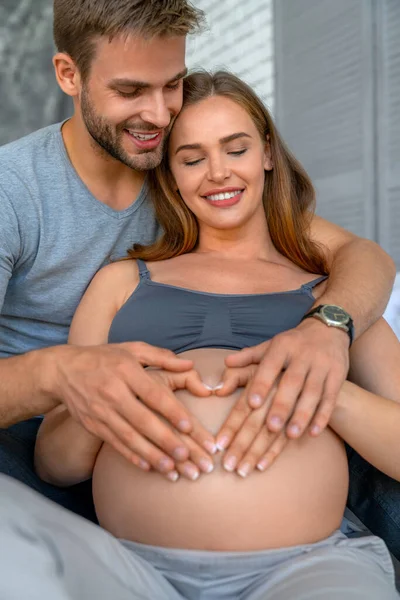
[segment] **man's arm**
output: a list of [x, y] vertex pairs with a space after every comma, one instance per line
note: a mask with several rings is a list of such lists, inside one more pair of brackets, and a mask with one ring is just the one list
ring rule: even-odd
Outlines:
[[386, 252], [376, 243], [359, 237], [315, 215], [311, 227], [311, 236], [323, 249], [327, 258], [330, 269], [330, 274], [325, 291], [318, 299], [318, 304], [335, 304], [343, 307], [353, 318], [355, 329], [355, 340], [382, 316], [388, 302], [396, 274], [396, 268], [394, 262]]
[[[170, 379], [186, 382], [187, 377], [192, 376], [193, 363], [175, 356], [173, 352], [144, 343], [134, 342], [107, 344], [110, 325], [126, 294], [135, 284], [135, 267], [133, 261], [109, 265], [101, 270], [92, 280], [77, 309], [70, 328], [69, 343], [65, 350], [72, 353], [65, 365], [56, 364], [59, 390], [55, 397], [60, 396], [65, 407], [55, 409], [46, 416], [39, 432], [35, 455], [35, 461], [39, 474], [49, 481], [70, 485], [90, 476], [97, 453], [103, 441], [108, 443], [131, 463], [147, 469], [151, 467], [165, 474], [174, 470], [175, 462], [185, 462], [188, 457], [193, 455], [193, 462], [199, 462], [214, 443], [213, 436], [185, 409], [172, 392], [174, 388], [159, 377], [154, 377], [151, 370], [146, 370], [143, 365], [157, 367], [170, 371]], [[198, 381], [196, 390], [205, 397], [211, 393]], [[179, 432], [190, 434], [185, 441], [179, 436]], [[71, 439], [77, 439], [77, 445], [71, 446]]]
[[62, 347], [33, 351], [20, 356], [0, 359], [0, 427], [5, 428], [15, 423], [47, 412], [55, 407], [59, 402], [46, 388], [46, 380], [50, 380], [51, 365], [54, 361], [61, 360]]
[[[16, 357], [0, 359], [0, 427], [5, 428], [19, 421], [44, 413], [56, 406], [57, 402], [54, 397], [46, 392], [46, 382], [43, 377], [47, 379], [50, 375], [52, 356], [56, 356], [61, 352], [55, 349], [52, 353], [47, 350], [36, 351]], [[9, 283], [19, 260], [23, 259], [23, 252], [20, 232], [21, 227], [13, 205], [5, 190], [0, 177], [0, 208], [1, 212], [0, 227], [0, 313], [2, 312], [4, 300], [6, 296]], [[23, 199], [27, 202], [31, 201], [28, 195]]]
[[[226, 358], [227, 367], [245, 367], [251, 364], [259, 365], [246, 391], [247, 401], [252, 408], [257, 408], [266, 401], [278, 377], [284, 371], [270, 405], [266, 421], [270, 432], [282, 431], [285, 427], [288, 437], [300, 437], [311, 423], [311, 433], [316, 436], [326, 427], [332, 414], [339, 391], [347, 375], [349, 366], [349, 338], [345, 332], [333, 327], [328, 327], [317, 319], [311, 318], [303, 321], [296, 328], [282, 333], [256, 347], [248, 348]], [[391, 258], [375, 243], [362, 239], [319, 217], [314, 217], [311, 226], [310, 237], [324, 249], [330, 269], [329, 283], [314, 305], [334, 303], [343, 307], [351, 316], [355, 325], [355, 340], [382, 315], [388, 300], [395, 276], [395, 267]]]

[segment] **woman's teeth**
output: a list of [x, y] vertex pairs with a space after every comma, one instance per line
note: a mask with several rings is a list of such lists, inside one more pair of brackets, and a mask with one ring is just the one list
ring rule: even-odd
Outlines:
[[141, 141], [146, 141], [154, 139], [158, 136], [158, 133], [152, 134], [139, 134], [128, 130], [131, 135], [137, 139]]
[[207, 199], [214, 201], [223, 200], [229, 199], [240, 194], [243, 190], [237, 190], [232, 192], [226, 193], [215, 194], [207, 196], [206, 195]]

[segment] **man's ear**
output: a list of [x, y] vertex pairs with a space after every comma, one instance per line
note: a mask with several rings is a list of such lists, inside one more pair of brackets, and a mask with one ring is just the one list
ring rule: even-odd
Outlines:
[[264, 169], [267, 171], [271, 171], [273, 168], [273, 163], [271, 151], [270, 139], [270, 135], [268, 134], [267, 133], [266, 140], [267, 140], [264, 147]]
[[81, 88], [81, 80], [79, 72], [75, 63], [71, 57], [66, 53], [59, 52], [53, 58], [53, 64], [57, 81], [63, 92], [72, 97], [79, 95]]

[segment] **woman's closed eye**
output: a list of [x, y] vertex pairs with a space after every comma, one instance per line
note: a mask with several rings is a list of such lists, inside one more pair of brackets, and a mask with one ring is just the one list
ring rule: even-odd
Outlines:
[[228, 154], [236, 156], [240, 156], [246, 153], [247, 152], [247, 148], [242, 148], [244, 149], [233, 151], [229, 151]]
[[[195, 166], [201, 163], [204, 159], [205, 158], [197, 158], [199, 159], [185, 160], [183, 165], [188, 166]], [[228, 155], [234, 156], [236, 157], [241, 156], [247, 152], [247, 148], [241, 148], [243, 149], [233, 151], [233, 150], [227, 152]]]
[[184, 163], [185, 166], [194, 166], [198, 164], [205, 159], [203, 158], [198, 158], [200, 159], [189, 160], [185, 160]]

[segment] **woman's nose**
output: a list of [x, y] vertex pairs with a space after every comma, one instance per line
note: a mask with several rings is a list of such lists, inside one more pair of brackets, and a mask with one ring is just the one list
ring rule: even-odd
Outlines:
[[218, 182], [223, 181], [230, 176], [230, 171], [225, 163], [222, 159], [215, 159], [209, 161], [208, 179], [212, 181]]

